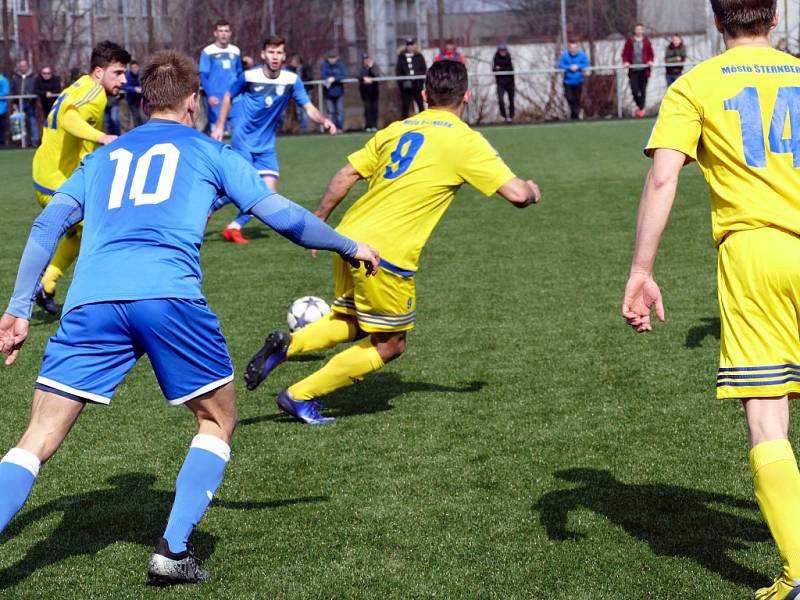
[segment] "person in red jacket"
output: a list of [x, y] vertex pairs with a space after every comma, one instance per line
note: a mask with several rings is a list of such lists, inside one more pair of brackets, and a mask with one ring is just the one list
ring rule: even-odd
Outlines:
[[465, 65], [465, 60], [463, 55], [457, 51], [455, 42], [451, 39], [445, 40], [444, 46], [434, 59], [434, 62], [438, 62], [443, 60], [447, 60], [459, 62]]
[[[637, 107], [636, 117], [645, 117], [646, 93], [647, 84], [651, 73], [651, 67], [654, 61], [654, 51], [649, 38], [645, 36], [645, 27], [641, 24], [635, 24], [633, 36], [626, 39], [622, 54], [622, 60], [624, 65], [629, 67], [628, 72], [632, 94]], [[638, 65], [648, 65], [643, 67]]]

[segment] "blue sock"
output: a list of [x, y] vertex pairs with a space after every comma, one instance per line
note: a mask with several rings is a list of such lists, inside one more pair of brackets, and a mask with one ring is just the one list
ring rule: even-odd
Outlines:
[[252, 219], [252, 215], [245, 213], [240, 213], [233, 222], [241, 229]]
[[33, 453], [19, 448], [12, 448], [3, 458], [0, 462], [0, 533], [4, 530], [7, 525], [23, 506], [31, 491], [40, 467], [40, 461]]
[[177, 554], [186, 550], [188, 540], [193, 530], [204, 514], [216, 490], [222, 481], [225, 469], [230, 457], [230, 448], [224, 441], [217, 437], [205, 434], [198, 434], [192, 441], [190, 449], [177, 478], [175, 498], [163, 538], [167, 540], [170, 551]]

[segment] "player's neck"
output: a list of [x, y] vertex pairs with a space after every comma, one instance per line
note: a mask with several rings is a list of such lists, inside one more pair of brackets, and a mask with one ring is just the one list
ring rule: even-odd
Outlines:
[[221, 49], [225, 49], [231, 44], [227, 43], [223, 44], [215, 41], [214, 45]]
[[267, 78], [272, 79], [274, 79], [278, 77], [280, 73], [281, 69], [281, 67], [275, 70], [270, 69], [266, 64], [263, 67], [263, 71]]
[[453, 114], [460, 119], [464, 111], [464, 104], [461, 104], [457, 106], [429, 106], [427, 110], [434, 110], [448, 112]]
[[98, 85], [101, 85], [102, 75], [97, 75], [93, 72], [89, 74], [90, 78]]
[[176, 112], [178, 111], [163, 110], [165, 111], [155, 111], [150, 116], [151, 119], [157, 119], [169, 121], [173, 121], [180, 124], [189, 125], [191, 120], [188, 112], [186, 111]]
[[725, 36], [726, 49], [731, 49], [739, 47], [766, 48], [772, 48], [771, 41], [769, 36], [745, 37], [734, 38]]

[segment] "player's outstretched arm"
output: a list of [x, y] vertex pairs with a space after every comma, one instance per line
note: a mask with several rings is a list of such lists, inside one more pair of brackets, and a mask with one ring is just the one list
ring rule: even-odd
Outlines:
[[313, 103], [309, 102], [302, 106], [308, 117], [315, 122], [322, 125], [324, 129], [334, 136], [337, 132], [337, 128], [333, 122], [326, 118], [322, 114]]
[[67, 109], [59, 121], [60, 124], [66, 132], [77, 138], [100, 144], [108, 144], [116, 140], [118, 136], [103, 133], [88, 123], [80, 114], [77, 108], [72, 107]]
[[330, 215], [333, 211], [341, 202], [345, 198], [356, 182], [363, 178], [349, 162], [344, 167], [337, 172], [331, 180], [314, 214], [326, 222]]
[[537, 184], [531, 180], [526, 180], [516, 177], [503, 184], [498, 190], [498, 193], [515, 206], [519, 208], [524, 208], [532, 204], [538, 204], [541, 200], [541, 193]]
[[222, 141], [224, 136], [225, 123], [226, 123], [232, 104], [232, 98], [230, 92], [226, 92], [223, 99], [215, 127], [211, 134], [212, 138], [218, 141]]
[[651, 310], [655, 309], [657, 318], [662, 321], [665, 319], [665, 311], [660, 290], [653, 277], [653, 268], [660, 240], [667, 225], [677, 189], [680, 171], [687, 159], [683, 153], [669, 149], [656, 149], [652, 167], [646, 178], [638, 213], [635, 249], [628, 280], [625, 289], [622, 305], [622, 315], [633, 329], [640, 333], [652, 330]]
[[341, 235], [311, 212], [275, 192], [254, 205], [249, 211], [276, 232], [304, 248], [327, 250], [337, 252], [355, 264], [364, 262], [369, 275], [376, 274], [380, 258], [377, 250]]

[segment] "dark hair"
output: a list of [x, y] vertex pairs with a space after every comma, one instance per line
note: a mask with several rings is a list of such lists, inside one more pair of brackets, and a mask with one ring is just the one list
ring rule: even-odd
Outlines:
[[459, 105], [468, 88], [468, 74], [465, 66], [458, 61], [441, 61], [433, 64], [427, 71], [425, 83], [429, 106], [449, 107]]
[[776, 12], [777, 0], [711, 0], [713, 12], [726, 33], [732, 37], [753, 37], [765, 35], [770, 31], [770, 26]]
[[155, 52], [150, 58], [141, 73], [141, 83], [142, 95], [146, 109], [150, 114], [154, 111], [178, 108], [187, 97], [199, 90], [200, 81], [197, 69], [193, 60], [184, 54], [169, 50]]
[[139, 65], [138, 61], [134, 60], [131, 60], [128, 66]]
[[269, 47], [280, 46], [285, 46], [285, 40], [282, 36], [272, 35], [265, 40], [263, 46], [263, 50]]
[[230, 22], [224, 19], [220, 19], [215, 23], [214, 28], [215, 30], [221, 27], [230, 27]]
[[99, 43], [92, 50], [90, 62], [90, 69], [93, 70], [98, 67], [105, 68], [114, 63], [120, 63], [126, 66], [131, 60], [131, 55], [121, 46], [113, 42], [105, 40]]

